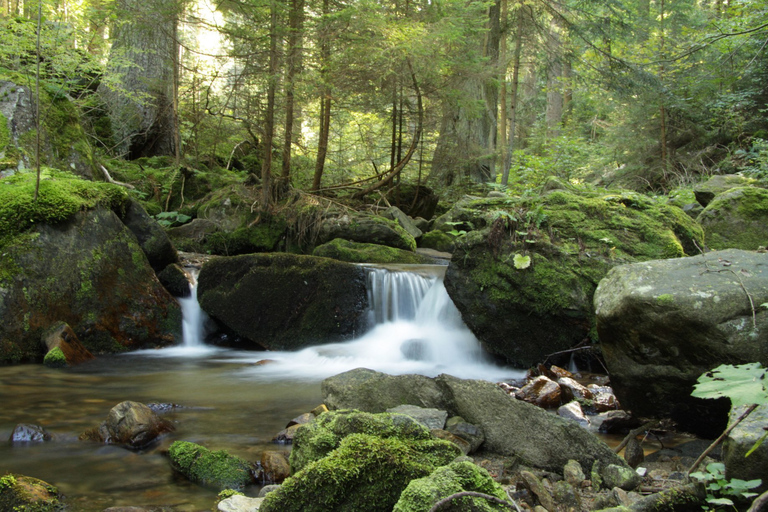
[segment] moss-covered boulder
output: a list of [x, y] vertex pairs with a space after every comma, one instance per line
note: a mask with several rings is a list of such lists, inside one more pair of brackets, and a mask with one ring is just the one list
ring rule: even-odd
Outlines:
[[167, 266], [179, 262], [179, 257], [168, 236], [163, 229], [146, 211], [138, 202], [131, 200], [126, 205], [121, 220], [136, 237], [139, 244], [146, 255], [150, 264], [157, 273]]
[[317, 247], [312, 251], [314, 256], [324, 257], [352, 263], [402, 264], [433, 264], [436, 260], [413, 252], [377, 244], [361, 243], [340, 239], [336, 239]]
[[752, 187], [759, 186], [759, 181], [755, 179], [740, 175], [716, 175], [703, 182], [696, 184], [693, 188], [693, 194], [701, 206], [707, 207], [717, 195], [721, 194], [733, 188]]
[[354, 433], [364, 433], [384, 438], [396, 438], [418, 441], [430, 440], [432, 437], [428, 429], [407, 415], [387, 413], [374, 414], [353, 410], [339, 410], [326, 412], [298, 429], [294, 438], [290, 459], [292, 473], [296, 473], [312, 462], [320, 459], [338, 447], [344, 438]]
[[593, 336], [594, 317], [592, 298], [598, 283], [613, 266], [628, 262], [677, 257], [695, 253], [703, 246], [703, 233], [700, 227], [681, 210], [636, 193], [577, 191], [569, 188], [552, 190], [538, 198], [494, 198], [462, 201], [447, 215], [454, 229], [467, 232], [456, 241], [457, 248], [446, 273], [445, 286], [468, 326], [488, 350], [505, 358], [511, 363], [524, 367], [540, 362], [550, 354], [569, 348]]
[[420, 247], [447, 253], [452, 253], [455, 249], [455, 241], [456, 237], [441, 230], [436, 230], [425, 233], [420, 240]]
[[[490, 475], [486, 470], [468, 461], [459, 461], [438, 468], [428, 476], [411, 481], [403, 492], [394, 507], [392, 512], [422, 512], [431, 510], [437, 502], [454, 494], [468, 491], [494, 497], [500, 500], [509, 501], [506, 492]], [[510, 509], [509, 505], [496, 502], [482, 497], [464, 496], [451, 500], [448, 504], [441, 507], [440, 511], [453, 512], [464, 512], [470, 510], [480, 512], [506, 512]]]
[[325, 258], [276, 253], [272, 254], [256, 254], [214, 258], [204, 264], [199, 276], [198, 295], [201, 307], [208, 314], [241, 336], [266, 348], [280, 350], [298, 349], [307, 346], [352, 338], [361, 333], [366, 321], [367, 299], [365, 270], [358, 266]]
[[172, 468], [190, 480], [200, 485], [221, 490], [228, 489], [241, 489], [254, 482], [253, 470], [252, 465], [243, 459], [229, 454], [223, 450], [212, 451], [200, 445], [184, 441], [176, 441], [170, 447], [168, 453]]
[[414, 252], [416, 248], [416, 242], [413, 236], [409, 233], [396, 222], [379, 216], [358, 213], [354, 214], [350, 213], [325, 219], [322, 223], [318, 235], [317, 243], [322, 244], [338, 238], [356, 242], [378, 244]]
[[749, 250], [755, 250], [762, 246], [768, 246], [768, 190], [754, 187], [742, 187], [731, 189], [716, 196], [700, 214], [697, 219], [704, 230], [707, 247], [714, 249], [724, 249], [731, 248]]
[[[760, 493], [768, 491], [768, 443], [764, 437], [768, 423], [768, 404], [761, 404], [730, 432], [723, 445], [723, 459], [725, 464], [726, 478], [731, 479], [751, 480], [762, 479], [760, 487], [751, 491]], [[744, 413], [746, 406], [735, 408], [730, 412], [729, 426], [740, 416]], [[762, 438], [762, 442], [757, 448], [746, 456]]]
[[600, 343], [613, 388], [622, 405], [640, 416], [672, 418], [682, 427], [712, 439], [726, 427], [728, 401], [694, 398], [690, 396], [699, 375], [723, 363], [738, 364], [752, 362], [768, 363], [768, 310], [757, 306], [768, 301], [768, 254], [730, 249], [692, 257], [636, 263], [614, 267], [601, 282], [594, 297]]
[[345, 437], [338, 446], [324, 457], [310, 463], [285, 481], [281, 487], [267, 495], [260, 508], [260, 512], [324, 512], [330, 510], [341, 512], [357, 512], [363, 510], [370, 512], [391, 511], [403, 491], [411, 480], [429, 475], [435, 469], [451, 462], [460, 454], [459, 449], [449, 442], [435, 439], [418, 440], [395, 437], [382, 437], [365, 433], [356, 433]]
[[60, 367], [73, 366], [95, 358], [88, 350], [83, 347], [72, 328], [64, 322], [57, 322], [42, 334], [42, 341], [48, 351], [45, 356], [43, 362], [46, 366], [55, 368]]
[[42, 359], [44, 347], [40, 341], [43, 332], [59, 321], [69, 324], [85, 348], [94, 353], [115, 352], [137, 347], [173, 344], [181, 326], [180, 310], [177, 303], [159, 283], [135, 237], [124, 225], [115, 211], [122, 212], [127, 200], [125, 189], [109, 184], [88, 182], [63, 175], [53, 175], [41, 181], [38, 201], [33, 201], [34, 181], [32, 175], [17, 175], [0, 182], [0, 287], [3, 292], [0, 298], [0, 363]]
[[61, 500], [61, 496], [57, 488], [41, 480], [26, 476], [14, 474], [6, 474], [0, 478], [0, 510], [7, 511], [42, 512], [53, 512], [64, 509]]

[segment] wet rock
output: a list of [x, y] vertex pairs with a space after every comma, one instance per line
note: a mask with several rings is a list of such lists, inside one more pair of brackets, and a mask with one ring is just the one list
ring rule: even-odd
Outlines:
[[401, 345], [400, 350], [402, 354], [407, 360], [416, 361], [421, 361], [428, 360], [432, 355], [428, 345], [422, 339], [411, 339], [404, 341]]
[[446, 424], [446, 429], [451, 433], [467, 441], [470, 445], [469, 454], [473, 453], [478, 450], [485, 440], [485, 436], [481, 428], [475, 425], [466, 422], [462, 420], [463, 421], [454, 421]]
[[516, 395], [518, 399], [531, 403], [544, 408], [554, 408], [560, 406], [562, 393], [559, 384], [544, 376], [540, 376], [535, 378], [525, 385], [521, 389]]
[[568, 377], [561, 377], [557, 379], [557, 383], [560, 385], [564, 403], [573, 400], [592, 400], [594, 396], [591, 390], [581, 384], [572, 378]]
[[34, 424], [17, 424], [14, 428], [9, 439], [10, 442], [41, 442], [50, 440], [54, 437], [42, 427]]
[[338, 238], [354, 242], [376, 244], [383, 245], [413, 252], [416, 248], [416, 242], [413, 236], [396, 222], [382, 217], [363, 213], [357, 214], [345, 214], [336, 217], [324, 219], [319, 229], [318, 238], [318, 243], [322, 244]]
[[462, 454], [467, 455], [470, 453], [471, 447], [470, 443], [466, 440], [448, 431], [440, 429], [432, 429], [431, 433], [435, 438], [440, 439], [451, 442], [455, 445], [461, 450]]
[[43, 333], [42, 340], [48, 351], [44, 359], [44, 364], [50, 367], [73, 366], [95, 358], [80, 342], [75, 333], [69, 325], [63, 322], [58, 322]]
[[590, 425], [590, 420], [584, 413], [578, 401], [572, 401], [557, 408], [557, 414], [561, 417], [565, 419], [577, 422], [580, 426], [586, 427]]
[[166, 420], [161, 418], [151, 409], [147, 405], [131, 401], [124, 401], [112, 408], [109, 413], [106, 420], [98, 428], [87, 431], [80, 436], [80, 440], [93, 440], [113, 444], [120, 444], [132, 449], [141, 449], [150, 445], [161, 435], [175, 430], [173, 424]]
[[768, 311], [763, 308], [753, 309], [744, 292], [745, 287], [755, 305], [768, 301], [768, 256], [762, 253], [729, 249], [686, 258], [652, 261], [615, 267], [601, 282], [595, 295], [597, 329], [604, 358], [611, 377], [611, 383], [623, 407], [642, 417], [670, 417], [682, 428], [705, 438], [715, 438], [725, 429], [729, 404], [727, 399], [712, 400], [691, 397], [690, 393], [699, 376], [726, 361], [735, 364], [763, 361], [768, 350]]
[[240, 458], [233, 456], [222, 450], [216, 451], [211, 451], [197, 444], [183, 441], [176, 441], [170, 447], [168, 452], [172, 468], [192, 481], [201, 485], [218, 489], [241, 489], [254, 481], [251, 464]]
[[296, 425], [300, 425], [308, 423], [314, 419], [315, 415], [311, 413], [305, 413], [289, 421], [286, 427], [290, 427]]
[[[733, 429], [723, 443], [723, 458], [726, 468], [726, 478], [731, 479], [736, 478], [744, 480], [763, 479], [761, 486], [752, 492], [761, 493], [768, 489], [768, 439], [764, 439], [761, 445], [747, 457], [745, 455], [766, 432], [768, 425], [768, 405], [763, 404], [759, 406]], [[734, 422], [744, 411], [744, 406], [731, 410], [730, 417], [730, 423]]]
[[600, 424], [599, 429], [600, 432], [610, 434], [625, 434], [631, 430], [641, 425], [641, 421], [626, 411], [620, 410], [613, 410], [599, 414], [599, 420]]
[[636, 469], [644, 460], [644, 453], [641, 442], [636, 438], [632, 437], [628, 442], [624, 449], [624, 454], [623, 456], [629, 466]]
[[280, 483], [288, 477], [291, 473], [289, 460], [286, 453], [278, 451], [266, 451], [262, 454], [261, 461], [262, 473], [264, 481], [271, 483]]
[[661, 510], [666, 510], [678, 512], [697, 512], [701, 511], [704, 504], [703, 486], [691, 484], [671, 488], [658, 493], [646, 496], [632, 503], [630, 511], [635, 512], [653, 512]]
[[607, 386], [600, 386], [593, 384], [591, 384], [586, 388], [593, 393], [592, 408], [599, 413], [620, 409], [620, 404], [611, 387]]
[[217, 512], [251, 512], [258, 511], [260, 506], [263, 501], [263, 498], [253, 498], [240, 495], [235, 495], [221, 501], [217, 505]]
[[269, 493], [274, 491], [278, 489], [280, 486], [279, 484], [271, 484], [267, 485], [264, 485], [259, 492], [258, 497], [264, 497]]
[[170, 265], [179, 262], [179, 256], [165, 231], [146, 211], [137, 201], [129, 200], [121, 219], [126, 226], [134, 235], [153, 269], [158, 272]]
[[642, 479], [631, 467], [609, 464], [600, 471], [602, 479], [603, 485], [610, 489], [617, 487], [628, 491], [634, 489], [640, 485]]
[[54, 510], [61, 506], [61, 495], [57, 488], [41, 480], [27, 476], [9, 473], [0, 477], [0, 510], [7, 511], [19, 511]]
[[569, 511], [578, 511], [582, 510], [582, 504], [580, 496], [575, 487], [566, 481], [559, 481], [554, 483], [553, 490], [553, 496], [555, 501], [560, 509], [564, 508]]
[[272, 441], [278, 443], [288, 444], [292, 443], [301, 424], [295, 424], [282, 430], [272, 438]]
[[586, 478], [580, 464], [574, 460], [569, 460], [566, 464], [563, 469], [563, 476], [566, 482], [567, 482], [574, 487], [579, 488], [585, 480]]
[[448, 414], [446, 411], [432, 408], [425, 408], [412, 405], [401, 405], [393, 408], [387, 409], [387, 412], [402, 414], [408, 415], [424, 426], [431, 430], [436, 429], [443, 429], [445, 425]]
[[184, 269], [178, 264], [174, 263], [165, 267], [162, 271], [158, 272], [157, 277], [160, 282], [172, 296], [180, 298], [190, 297], [191, 293], [189, 278]]

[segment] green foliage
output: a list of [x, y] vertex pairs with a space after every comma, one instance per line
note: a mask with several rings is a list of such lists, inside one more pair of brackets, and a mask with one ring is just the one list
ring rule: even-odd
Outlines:
[[529, 267], [531, 263], [531, 257], [528, 255], [515, 254], [513, 260], [514, 267], [519, 270], [525, 269]]
[[699, 378], [691, 395], [699, 398], [712, 399], [726, 397], [730, 399], [733, 407], [755, 404], [768, 404], [768, 369], [762, 367], [761, 363], [750, 363], [736, 366], [725, 364], [703, 374]]
[[55, 347], [47, 353], [44, 358], [43, 363], [46, 366], [50, 368], [62, 368], [67, 366], [67, 362], [66, 357], [60, 347]]
[[[747, 481], [739, 479], [735, 479], [727, 480], [725, 474], [725, 465], [722, 463], [709, 463], [706, 468], [706, 472], [693, 472], [690, 476], [696, 480], [704, 484], [707, 492], [706, 501], [710, 506], [718, 507], [723, 506], [735, 506], [734, 500], [738, 501], [757, 496], [757, 493], [750, 491], [759, 487], [763, 481], [759, 479]], [[711, 507], [705, 505], [702, 508], [706, 510]]]
[[182, 214], [176, 211], [172, 211], [168, 212], [161, 212], [153, 216], [161, 226], [166, 227], [172, 227], [181, 225], [186, 223], [190, 221], [192, 217], [188, 215]]

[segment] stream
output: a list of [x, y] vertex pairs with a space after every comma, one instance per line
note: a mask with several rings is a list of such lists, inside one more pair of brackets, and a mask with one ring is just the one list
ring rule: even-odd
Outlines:
[[[290, 450], [290, 446], [271, 443], [271, 439], [293, 418], [321, 404], [320, 382], [325, 378], [360, 366], [392, 374], [416, 373], [431, 376], [446, 373], [460, 377], [495, 381], [520, 378], [524, 372], [494, 364], [461, 320], [442, 283], [445, 266], [369, 268], [370, 331], [355, 340], [312, 347], [296, 352], [245, 352], [206, 345], [206, 317], [197, 304], [194, 287], [192, 297], [180, 300], [184, 317], [184, 342], [176, 347], [101, 357], [70, 369], [50, 369], [40, 365], [0, 366], [0, 439], [7, 440], [19, 422], [43, 426], [55, 439], [42, 443], [13, 443], [0, 441], [0, 475], [11, 472], [39, 478], [60, 488], [72, 510], [90, 512], [116, 506], [165, 506], [177, 511], [210, 511], [218, 492], [197, 486], [172, 471], [164, 453], [174, 440], [193, 441], [213, 450], [222, 449], [251, 461], [258, 461], [265, 450]], [[149, 450], [135, 452], [119, 447], [77, 440], [79, 434], [104, 422], [111, 407], [125, 400], [177, 405], [164, 414], [177, 428]], [[261, 486], [255, 485], [245, 491], [247, 495], [256, 496]]]

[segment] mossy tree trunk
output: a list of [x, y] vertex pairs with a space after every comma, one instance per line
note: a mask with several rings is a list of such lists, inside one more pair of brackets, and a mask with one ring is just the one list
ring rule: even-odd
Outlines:
[[112, 29], [112, 43], [107, 70], [100, 91], [108, 108], [112, 127], [115, 153], [133, 159], [145, 156], [175, 155], [176, 127], [174, 111], [176, 53], [178, 48], [175, 36], [180, 0], [116, 0], [116, 21]]

